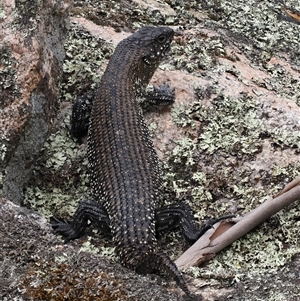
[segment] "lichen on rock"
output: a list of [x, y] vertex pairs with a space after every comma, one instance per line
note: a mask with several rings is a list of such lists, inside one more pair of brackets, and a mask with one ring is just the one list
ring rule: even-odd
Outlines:
[[[115, 43], [143, 25], [172, 25], [176, 32], [170, 55], [153, 78], [153, 84], [169, 83], [175, 87], [176, 101], [172, 108], [155, 108], [146, 113], [146, 121], [151, 127], [151, 133], [165, 172], [164, 185], [166, 201], [184, 200], [191, 204], [199, 221], [229, 213], [244, 214], [256, 207], [268, 196], [276, 193], [300, 173], [299, 154], [300, 79], [299, 74], [299, 25], [285, 19], [282, 5], [299, 12], [299, 0], [281, 2], [252, 0], [246, 3], [239, 1], [190, 1], [172, 0], [156, 2], [163, 5], [164, 9], [158, 10], [147, 5], [155, 1], [84, 1], [76, 0], [72, 9], [72, 20], [77, 24], [71, 24], [69, 38], [65, 44], [66, 56], [60, 101], [53, 109], [61, 112], [55, 120], [55, 129], [43, 146], [32, 176], [25, 190], [26, 204], [48, 216], [52, 213], [68, 219], [81, 199], [88, 195], [88, 181], [86, 171], [85, 145], [78, 146], [70, 136], [65, 126], [69, 119], [72, 100], [96, 85], [113, 50], [111, 42]], [[194, 277], [193, 286], [208, 300], [280, 300], [291, 300], [299, 297], [299, 204], [295, 203], [279, 213], [225, 250], [205, 266], [186, 272]], [[20, 64], [15, 55], [4, 52], [5, 70], [9, 84], [10, 95], [21, 93], [22, 86], [18, 85], [16, 72], [8, 67]], [[162, 236], [162, 243], [168, 246], [168, 254], [175, 258], [185, 247], [179, 233]], [[90, 246], [94, 251], [101, 246], [110, 250], [111, 242], [97, 233], [86, 244], [80, 240], [70, 243], [79, 246]], [[52, 271], [59, 273], [63, 266], [61, 262], [53, 267], [38, 260], [33, 265], [26, 281], [39, 276], [40, 269], [36, 265], [41, 264], [52, 275]], [[7, 136], [2, 136], [1, 157], [6, 160], [8, 152]], [[33, 32], [37, 29], [34, 16], [30, 24]], [[140, 288], [139, 300], [145, 296], [145, 288]], [[40, 6], [39, 2], [32, 2], [33, 12]], [[50, 278], [44, 277], [38, 284], [39, 288]], [[28, 113], [28, 107], [23, 105], [21, 113]], [[0, 10], [0, 18], [10, 15]], [[67, 261], [67, 269], [77, 275]], [[144, 280], [146, 289], [149, 280], [146, 276]], [[27, 23], [15, 22], [16, 26]], [[25, 35], [30, 38], [30, 30]], [[32, 287], [30, 293], [36, 293]]]

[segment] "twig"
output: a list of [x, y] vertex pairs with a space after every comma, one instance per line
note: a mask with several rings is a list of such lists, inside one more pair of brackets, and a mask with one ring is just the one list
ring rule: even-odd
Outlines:
[[[198, 239], [199, 240], [180, 256], [175, 262], [177, 266], [181, 269], [193, 266], [197, 266], [214, 257], [216, 253], [220, 251], [247, 233], [258, 225], [271, 217], [271, 216], [292, 203], [300, 199], [300, 181], [296, 179], [286, 186], [292, 188], [287, 191], [284, 188], [284, 193], [280, 194], [280, 192], [276, 198], [270, 198], [259, 206], [242, 217], [229, 222], [223, 221], [215, 225], [214, 224], [214, 229], [211, 229]], [[294, 185], [297, 181], [298, 185]]]
[[290, 190], [295, 187], [299, 185], [300, 185], [300, 177], [298, 177], [292, 181], [285, 186], [280, 192], [273, 196], [275, 198]]

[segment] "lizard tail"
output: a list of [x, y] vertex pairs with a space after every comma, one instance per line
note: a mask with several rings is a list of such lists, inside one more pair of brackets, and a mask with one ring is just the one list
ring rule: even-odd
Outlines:
[[161, 274], [164, 274], [174, 279], [179, 287], [192, 299], [195, 299], [195, 297], [189, 290], [182, 275], [175, 264], [167, 255], [161, 252], [159, 253], [155, 253], [149, 250], [141, 250], [137, 249], [133, 250], [132, 249], [128, 252], [124, 252], [126, 253], [126, 259], [121, 257], [121, 262], [127, 267], [133, 269], [138, 273], [143, 274], [157, 272]]
[[151, 252], [148, 256], [146, 266], [149, 266], [150, 270], [158, 270], [160, 274], [161, 273], [165, 274], [170, 277], [171, 277], [175, 280], [177, 284], [190, 298], [194, 299], [194, 295], [190, 292], [182, 275], [178, 269], [176, 265], [167, 255], [163, 253], [159, 253], [155, 254]]

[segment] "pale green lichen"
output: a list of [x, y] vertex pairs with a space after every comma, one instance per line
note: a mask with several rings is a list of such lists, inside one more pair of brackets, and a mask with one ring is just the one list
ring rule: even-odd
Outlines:
[[273, 128], [275, 129], [270, 129], [269, 132], [272, 135], [274, 142], [275, 143], [281, 146], [286, 146], [292, 148], [299, 149], [300, 147], [300, 135], [299, 131], [295, 131], [278, 128]]
[[195, 128], [195, 124], [196, 124], [194, 120], [190, 118], [189, 113], [189, 106], [179, 103], [180, 104], [175, 103], [172, 107], [171, 110], [171, 114], [173, 122], [177, 125], [181, 127], [191, 126], [189, 127], [194, 128]]
[[107, 1], [98, 1], [100, 0], [92, 1], [88, 1], [76, 0], [72, 9], [72, 14], [76, 16], [81, 16], [92, 20], [95, 24], [105, 26], [111, 26], [118, 30], [125, 27], [133, 29], [137, 29], [146, 24], [160, 25], [168, 23], [169, 25], [177, 23], [179, 18], [183, 20], [183, 16], [178, 15], [174, 16], [170, 15], [159, 9], [152, 9], [152, 7], [148, 5], [143, 5], [136, 2], [118, 1], [113, 0]]
[[47, 218], [53, 216], [54, 211], [57, 216], [70, 217], [74, 215], [76, 208], [81, 200], [85, 197], [87, 193], [81, 189], [78, 189], [75, 194], [67, 190], [67, 188], [53, 188], [53, 189], [45, 187], [40, 188], [38, 187], [27, 187], [24, 200], [24, 204], [33, 208]]
[[88, 237], [88, 240], [83, 243], [82, 244], [79, 250], [79, 252], [88, 252], [97, 254], [100, 251], [99, 248], [98, 248], [91, 243], [91, 239], [92, 238]]
[[[219, 5], [218, 9], [222, 11], [219, 21], [230, 28], [234, 32], [240, 33], [249, 38], [250, 40], [255, 41], [256, 46], [262, 49], [268, 49], [272, 51], [279, 49], [286, 51], [288, 49], [299, 50], [296, 44], [290, 43], [290, 41], [295, 39], [295, 34], [297, 31], [297, 25], [283, 21], [277, 18], [284, 12], [281, 9], [283, 3], [274, 1], [264, 2], [260, 2], [252, 0], [245, 5], [236, 5], [236, 3], [232, 1], [219, 1]], [[299, 2], [295, 0], [293, 1], [285, 1], [284, 5], [299, 10]]]
[[0, 20], [2, 20], [6, 18], [6, 13], [4, 9], [3, 10], [3, 6], [4, 5], [0, 4]]
[[[197, 139], [185, 138], [181, 139], [170, 155], [168, 161], [168, 166], [166, 174], [166, 178], [170, 181], [177, 195], [190, 191], [193, 200], [207, 199], [211, 201], [212, 195], [216, 195], [216, 191], [212, 191], [202, 186], [210, 187], [217, 178], [222, 182], [218, 184], [222, 190], [217, 193], [223, 196], [227, 189], [227, 197], [241, 196], [252, 187], [246, 183], [249, 181], [247, 174], [250, 171], [244, 170], [242, 176], [241, 171], [234, 170], [226, 163], [228, 156], [238, 157], [241, 159], [251, 158], [254, 154], [260, 152], [261, 147], [260, 134], [265, 130], [262, 123], [256, 114], [256, 101], [250, 97], [244, 96], [239, 99], [233, 99], [220, 95], [213, 100], [209, 106], [202, 105], [199, 101], [188, 107], [181, 107], [186, 109], [184, 113], [180, 111], [173, 115], [177, 124], [186, 127], [190, 126], [193, 129], [198, 128], [199, 133]], [[220, 151], [220, 156], [215, 162], [216, 167], [201, 170], [201, 158], [213, 156]]]
[[0, 84], [1, 98], [0, 107], [10, 104], [14, 98], [20, 96], [20, 91], [19, 86], [17, 83], [17, 79], [16, 70], [19, 62], [15, 59], [9, 46], [5, 44], [1, 44], [0, 55]]
[[189, 39], [183, 41], [179, 44], [174, 45], [171, 50], [171, 61], [176, 69], [185, 70], [190, 73], [200, 76], [203, 70], [210, 70], [214, 67], [214, 70], [219, 63], [216, 58], [219, 57], [226, 57], [226, 52], [225, 48], [226, 42], [224, 38], [220, 37], [209, 37], [199, 32]]
[[83, 94], [91, 89], [95, 89], [102, 75], [100, 71], [100, 67], [107, 58], [112, 54], [113, 46], [105, 41], [92, 35], [75, 24], [71, 24], [71, 27], [68, 38], [65, 45], [66, 56], [63, 67], [64, 75], [63, 79], [61, 95], [62, 100], [72, 101], [77, 97]]
[[79, 252], [88, 252], [96, 254], [100, 254], [101, 256], [105, 256], [109, 258], [109, 259], [113, 261], [117, 261], [117, 258], [115, 252], [115, 247], [111, 246], [101, 245], [101, 242], [99, 242], [99, 235], [98, 230], [94, 229], [93, 232], [94, 236], [92, 237], [89, 236], [86, 241], [83, 242], [80, 247]]
[[[274, 194], [283, 187], [283, 183], [289, 182], [300, 174], [300, 167], [298, 163], [290, 164], [286, 166], [274, 164], [270, 171], [252, 169], [247, 163], [262, 151], [262, 142], [267, 138], [276, 147], [293, 148], [297, 149], [299, 145], [299, 131], [295, 128], [285, 129], [266, 126], [259, 116], [258, 99], [244, 95], [239, 98], [230, 98], [220, 94], [213, 98], [208, 105], [203, 105], [198, 101], [189, 106], [177, 106], [172, 113], [174, 120], [178, 126], [184, 127], [187, 135], [193, 136], [197, 130], [198, 134], [196, 139], [185, 138], [180, 140], [178, 144], [170, 154], [165, 168], [166, 172], [165, 177], [167, 187], [171, 187], [179, 198], [188, 199], [196, 212], [196, 216], [201, 220], [210, 212], [214, 212], [214, 216], [228, 213], [229, 207], [236, 202], [239, 214], [244, 214], [255, 208], [270, 195]], [[226, 271], [232, 275], [237, 275], [241, 278], [277, 271], [280, 267], [290, 261], [292, 257], [300, 251], [298, 234], [299, 221], [295, 220], [299, 206], [295, 205], [292, 209], [279, 212], [276, 216], [272, 217], [269, 223], [264, 224], [243, 238], [233, 243], [231, 247], [217, 256], [201, 276], [211, 269], [222, 274]], [[205, 95], [196, 90], [201, 99]], [[257, 185], [258, 181], [264, 184], [263, 188]]]
[[255, 112], [256, 101], [250, 97], [247, 96], [240, 99], [234, 99], [221, 96], [221, 97], [213, 99], [212, 106], [204, 107], [200, 107], [197, 116], [204, 124], [202, 132], [199, 136], [199, 148], [203, 150], [208, 154], [212, 154], [219, 149], [230, 154], [254, 154], [260, 150], [260, 146], [259, 137], [263, 130], [263, 125]]
[[[300, 248], [299, 241], [297, 241], [297, 229], [300, 225], [299, 221], [295, 222], [294, 217], [295, 209], [294, 212], [287, 212], [286, 210], [280, 212], [270, 221], [271, 225], [265, 224], [261, 225], [257, 230], [253, 231], [240, 240], [236, 241], [231, 245], [230, 249], [217, 255], [210, 265], [210, 268], [214, 269], [215, 268], [229, 270], [240, 274], [240, 278], [252, 275], [253, 278], [256, 275], [275, 272], [282, 266], [291, 260], [294, 255], [300, 253]], [[270, 237], [270, 226], [272, 226], [272, 234]], [[290, 246], [287, 248], [287, 244]]]
[[55, 257], [54, 260], [56, 264], [68, 263], [69, 262], [75, 259], [71, 257], [67, 254], [63, 253], [60, 255]]
[[[15, 100], [13, 99], [20, 97], [20, 90], [19, 86], [17, 82], [17, 76], [16, 72], [18, 61], [15, 59], [9, 46], [4, 43], [0, 47], [0, 111], [4, 110], [7, 107]], [[0, 128], [0, 167], [5, 167], [7, 163], [7, 158], [10, 139], [7, 137], [6, 128]], [[2, 194], [2, 188], [4, 176], [4, 168], [1, 168], [0, 177], [0, 194]]]
[[17, 31], [22, 30], [22, 34], [25, 36], [29, 36], [33, 34], [38, 28], [38, 21], [40, 20], [40, 16], [39, 11], [41, 9], [42, 5], [43, 4], [41, 0], [35, 0], [29, 1], [17, 0], [15, 3], [14, 18], [14, 22], [13, 20], [12, 27]]
[[[80, 200], [86, 198], [88, 193], [87, 160], [84, 149], [79, 148], [73, 140], [69, 136], [66, 130], [60, 130], [50, 136], [43, 146], [42, 153], [43, 155], [33, 173], [30, 183], [26, 189], [24, 203], [37, 210], [47, 217], [52, 216], [54, 211], [60, 216], [72, 216]], [[79, 186], [75, 188], [77, 182], [80, 182]]]
[[1, 138], [1, 142], [2, 142], [0, 146], [0, 161], [3, 161], [5, 158], [7, 150], [7, 147], [5, 143], [4, 142], [4, 141], [8, 142], [8, 139], [4, 136], [2, 137]]

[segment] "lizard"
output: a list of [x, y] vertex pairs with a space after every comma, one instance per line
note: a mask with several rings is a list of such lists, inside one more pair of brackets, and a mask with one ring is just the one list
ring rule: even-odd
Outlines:
[[[186, 203], [180, 202], [164, 206], [162, 191], [162, 177], [158, 157], [142, 114], [137, 98], [145, 93], [146, 88], [155, 71], [168, 51], [175, 32], [169, 27], [146, 26], [120, 42], [117, 46], [100, 81], [94, 97], [88, 131], [88, 155], [90, 180], [93, 199], [84, 200], [79, 204], [71, 223], [56, 218], [52, 218], [52, 226], [55, 232], [64, 236], [66, 242], [79, 237], [83, 234], [88, 224], [88, 220], [104, 231], [110, 231], [112, 235], [116, 252], [120, 259], [121, 264], [140, 273], [146, 273], [157, 271], [173, 277], [179, 286], [189, 297], [194, 298], [177, 267], [165, 253], [157, 250], [157, 239], [156, 234], [179, 223], [184, 237], [191, 242], [196, 241], [211, 225], [200, 228], [195, 221], [192, 210]], [[154, 89], [154, 98], [158, 101], [172, 100], [175, 91], [165, 87]], [[73, 118], [76, 122], [76, 111]]]

